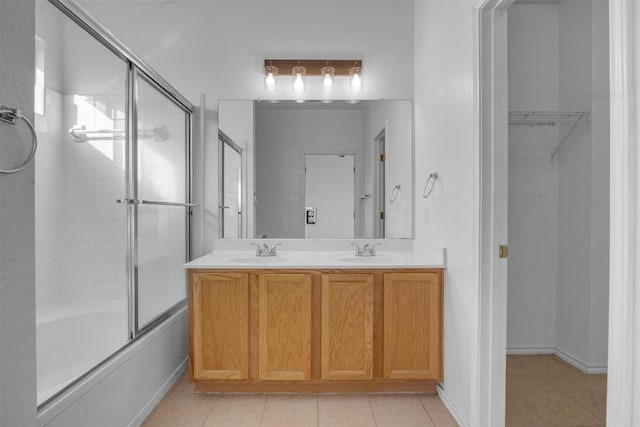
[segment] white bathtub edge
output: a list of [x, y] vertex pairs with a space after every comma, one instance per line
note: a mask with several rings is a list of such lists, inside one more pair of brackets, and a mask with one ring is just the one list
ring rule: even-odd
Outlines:
[[188, 315], [188, 307], [185, 306], [174, 314], [171, 317], [137, 341], [125, 349], [113, 359], [109, 361], [83, 380], [76, 386], [63, 395], [54, 402], [38, 412], [38, 426], [42, 427], [47, 425], [65, 411], [77, 401], [112, 374], [120, 367], [160, 336], [170, 329], [172, 325]]
[[184, 359], [184, 360], [156, 393], [129, 424], [129, 427], [135, 427], [140, 426], [153, 411], [157, 405], [182, 376], [188, 367], [188, 357]]

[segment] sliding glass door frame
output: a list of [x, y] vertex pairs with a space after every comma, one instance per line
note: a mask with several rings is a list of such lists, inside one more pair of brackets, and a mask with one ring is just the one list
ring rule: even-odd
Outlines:
[[186, 165], [185, 190], [186, 200], [184, 204], [186, 211], [185, 229], [186, 233], [185, 252], [185, 261], [191, 260], [191, 228], [193, 212], [193, 190], [192, 151], [194, 106], [179, 92], [139, 57], [129, 49], [85, 10], [72, 0], [47, 0], [67, 17], [127, 64], [126, 97], [126, 146], [125, 153], [127, 165], [126, 178], [126, 197], [118, 202], [127, 204], [127, 226], [128, 242], [127, 246], [128, 294], [128, 335], [129, 343], [116, 352], [111, 357], [129, 345], [137, 338], [143, 335], [185, 305], [188, 300], [185, 298], [159, 315], [141, 329], [138, 324], [137, 244], [137, 214], [138, 204], [145, 203], [137, 200], [137, 157], [136, 153], [137, 139], [137, 119], [136, 78], [140, 77], [165, 96], [185, 113], [185, 135]]
[[[138, 258], [138, 208], [139, 204], [162, 205], [178, 207], [182, 205], [186, 209], [185, 234], [186, 238], [185, 247], [185, 263], [191, 259], [191, 230], [193, 199], [192, 182], [193, 178], [192, 165], [192, 145], [193, 111], [179, 102], [164, 88], [134, 64], [130, 62], [127, 82], [129, 99], [127, 103], [130, 110], [127, 114], [127, 166], [128, 171], [126, 179], [128, 206], [128, 237], [129, 285], [128, 289], [129, 295], [128, 303], [129, 307], [129, 335], [132, 340], [152, 329], [158, 324], [170, 316], [185, 304], [186, 298], [164, 311], [142, 326], [139, 321], [140, 303], [139, 293]], [[140, 200], [138, 192], [138, 137], [140, 133], [138, 127], [138, 83], [139, 78], [161, 93], [167, 99], [185, 113], [185, 170], [187, 174], [185, 178], [185, 195], [187, 200], [182, 203], [174, 203], [154, 201]], [[186, 270], [185, 272], [185, 287], [186, 285]]]

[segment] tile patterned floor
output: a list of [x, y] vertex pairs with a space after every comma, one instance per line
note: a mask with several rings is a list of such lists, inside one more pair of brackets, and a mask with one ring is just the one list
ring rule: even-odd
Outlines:
[[[413, 427], [453, 427], [457, 425], [437, 395], [412, 393], [371, 395], [226, 394], [196, 394], [185, 374], [144, 423], [142, 427], [306, 427]], [[605, 426], [606, 414], [606, 375], [586, 375], [552, 355], [532, 356], [507, 356], [506, 406], [506, 427], [596, 427]]]
[[587, 427], [605, 426], [606, 416], [606, 375], [587, 375], [552, 355], [519, 356], [511, 355], [507, 357], [506, 402], [506, 427]]
[[164, 398], [144, 423], [143, 427], [285, 427], [414, 427], [458, 427], [455, 422], [436, 394], [407, 393], [395, 394], [346, 395], [252, 394], [196, 394], [185, 374]]

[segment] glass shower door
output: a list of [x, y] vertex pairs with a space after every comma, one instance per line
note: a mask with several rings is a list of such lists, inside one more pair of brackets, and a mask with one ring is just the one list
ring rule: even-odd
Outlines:
[[137, 216], [136, 231], [137, 236], [136, 289], [137, 318], [136, 327], [138, 331], [145, 328], [166, 311], [186, 298], [186, 275], [183, 265], [187, 260], [188, 252], [187, 220], [189, 214], [187, 184], [187, 162], [188, 114], [138, 73], [135, 80], [137, 102], [134, 153], [136, 157]]

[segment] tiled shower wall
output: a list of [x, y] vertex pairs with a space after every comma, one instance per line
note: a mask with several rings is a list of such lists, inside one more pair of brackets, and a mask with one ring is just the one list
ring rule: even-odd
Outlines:
[[64, 192], [63, 180], [64, 176], [64, 158], [62, 138], [62, 96], [57, 92], [47, 89], [45, 115], [35, 115], [35, 125], [39, 141], [39, 145], [35, 161], [35, 184], [36, 260], [36, 301], [38, 308], [55, 302], [60, 299], [60, 290], [62, 282], [62, 231], [60, 226], [62, 214], [62, 204]]
[[38, 119], [42, 144], [37, 158], [36, 187], [37, 292], [39, 304], [96, 300], [124, 300], [126, 296], [126, 205], [116, 204], [116, 199], [125, 198], [124, 143], [119, 133], [106, 133], [104, 139], [80, 142], [67, 131], [75, 125], [84, 125], [87, 130], [104, 130], [125, 129], [124, 97], [109, 95], [64, 95], [48, 90], [46, 115]]

